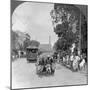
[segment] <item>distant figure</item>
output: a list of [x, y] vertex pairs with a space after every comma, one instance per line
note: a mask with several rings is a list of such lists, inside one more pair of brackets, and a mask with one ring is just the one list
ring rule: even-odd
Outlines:
[[71, 48], [69, 49], [71, 49], [71, 53], [73, 53], [76, 46], [75, 43], [73, 43]]
[[19, 49], [18, 53], [19, 59], [21, 56], [21, 51]]
[[82, 60], [79, 65], [79, 68], [80, 70], [85, 69], [85, 63], [86, 63], [84, 58], [82, 58]]
[[15, 55], [12, 55], [12, 59], [15, 59]]
[[74, 71], [78, 70], [78, 69], [80, 58], [79, 56], [75, 56], [73, 63], [73, 70], [76, 70]]
[[69, 55], [67, 55], [66, 58], [66, 62], [68, 65], [69, 61]]
[[66, 60], [64, 56], [63, 58], [63, 62], [65, 65]]
[[74, 56], [75, 55], [71, 54], [70, 58], [71, 66], [74, 60]]

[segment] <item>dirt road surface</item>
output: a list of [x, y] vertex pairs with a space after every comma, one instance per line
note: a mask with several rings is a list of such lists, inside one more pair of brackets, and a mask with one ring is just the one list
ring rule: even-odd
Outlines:
[[44, 76], [40, 77], [36, 74], [36, 70], [35, 63], [31, 63], [33, 62], [29, 63], [27, 62], [26, 58], [22, 58], [18, 59], [13, 62], [12, 63], [12, 87], [13, 89], [22, 88], [27, 88], [40, 87], [55, 86], [70, 85], [74, 85], [87, 84], [87, 73], [77, 72], [73, 72], [67, 68], [66, 68], [60, 64], [56, 64], [56, 70], [53, 76]]

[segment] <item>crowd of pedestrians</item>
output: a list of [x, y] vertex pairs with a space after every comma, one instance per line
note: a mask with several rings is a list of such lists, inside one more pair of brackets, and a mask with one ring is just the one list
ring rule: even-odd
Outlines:
[[60, 54], [57, 54], [57, 61], [60, 62], [65, 66], [69, 68], [74, 71], [83, 70], [85, 69], [86, 63], [87, 59], [86, 61], [87, 58], [85, 54], [86, 53], [82, 53], [81, 55], [80, 51], [75, 52], [74, 50], [75, 46], [75, 44], [73, 44], [71, 48], [71, 52], [69, 53], [64, 53], [64, 54], [60, 56]]

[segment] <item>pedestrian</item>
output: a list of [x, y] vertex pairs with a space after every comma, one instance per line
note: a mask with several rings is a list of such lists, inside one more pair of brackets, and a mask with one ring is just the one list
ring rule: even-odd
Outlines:
[[68, 66], [69, 62], [69, 55], [67, 55], [66, 58], [66, 63]]
[[73, 62], [75, 57], [73, 53], [71, 53], [70, 60], [70, 66], [72, 70], [73, 68]]
[[76, 55], [73, 62], [73, 70], [76, 71], [80, 68], [78, 67], [79, 65], [80, 57], [77, 55]]
[[63, 59], [63, 64], [65, 65], [66, 60], [64, 56]]
[[81, 60], [79, 64], [79, 68], [80, 70], [85, 69], [85, 64], [86, 64], [84, 56], [81, 56]]

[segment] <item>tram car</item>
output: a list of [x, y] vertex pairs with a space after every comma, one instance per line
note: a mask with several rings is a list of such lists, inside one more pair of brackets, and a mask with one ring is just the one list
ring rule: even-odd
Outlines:
[[34, 46], [30, 46], [28, 47], [27, 47], [26, 51], [26, 55], [27, 61], [37, 61], [38, 53], [38, 47]]

